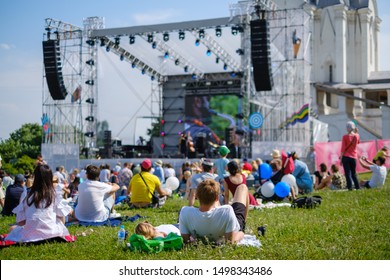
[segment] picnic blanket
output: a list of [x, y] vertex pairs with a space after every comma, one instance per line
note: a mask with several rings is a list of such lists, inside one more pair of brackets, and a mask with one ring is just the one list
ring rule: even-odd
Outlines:
[[1, 235], [0, 236], [0, 248], [3, 248], [15, 245], [37, 245], [45, 243], [60, 242], [75, 242], [77, 238], [73, 235], [69, 235], [62, 237], [56, 237], [42, 240], [31, 242], [17, 242], [6, 240], [4, 239], [9, 235], [7, 234], [3, 234]]
[[137, 214], [129, 218], [128, 216], [120, 217], [110, 218], [105, 221], [99, 222], [92, 222], [78, 221], [74, 221], [65, 223], [65, 226], [79, 225], [80, 226], [108, 226], [115, 227], [119, 226], [123, 223], [121, 222], [129, 221], [133, 222], [140, 218], [145, 218], [147, 217], [143, 216]]

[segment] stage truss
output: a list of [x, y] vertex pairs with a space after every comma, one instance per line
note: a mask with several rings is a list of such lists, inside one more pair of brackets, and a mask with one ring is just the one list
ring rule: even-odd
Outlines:
[[[187, 41], [199, 39], [200, 45], [211, 52], [220, 62], [219, 67], [224, 66], [223, 71], [239, 75], [242, 100], [241, 109], [244, 118], [237, 119], [237, 130], [249, 128], [248, 119], [251, 113], [260, 112], [264, 117], [263, 127], [247, 132], [243, 140], [245, 148], [244, 157], [251, 157], [251, 141], [261, 142], [298, 142], [308, 146], [310, 142], [310, 122], [297, 124], [286, 128], [281, 125], [303, 106], [311, 102], [310, 93], [311, 53], [310, 34], [311, 14], [310, 5], [305, 5], [299, 9], [282, 10], [271, 1], [241, 1], [230, 6], [231, 17], [205, 20], [155, 25], [105, 29], [103, 18], [93, 17], [84, 19], [84, 29], [52, 19], [46, 19], [46, 37], [55, 36], [60, 38], [65, 84], [69, 93], [64, 101], [53, 101], [45, 85], [43, 96], [43, 114], [49, 118], [51, 130], [44, 139], [43, 143], [64, 144], [77, 144], [82, 148], [96, 149], [96, 124], [98, 120], [98, 48], [107, 48], [118, 57], [151, 78], [152, 109], [150, 115], [160, 119], [163, 115], [164, 101], [164, 86], [170, 77], [177, 76], [183, 71], [196, 82], [202, 82], [206, 74], [218, 73], [222, 69], [208, 71], [209, 67], [182, 50], [189, 47], [179, 47]], [[274, 85], [272, 91], [257, 92], [253, 82], [251, 62], [251, 49], [250, 22], [255, 16], [256, 6], [265, 11], [266, 17], [270, 24], [270, 32], [272, 63], [272, 70]], [[237, 30], [235, 46], [244, 51], [239, 55], [214, 34], [217, 28], [222, 29], [222, 38], [233, 29]], [[139, 49], [146, 50], [145, 46], [153, 44], [153, 48], [149, 47], [150, 56], [158, 54], [158, 63], [149, 60], [147, 56], [140, 54]], [[293, 33], [300, 38], [300, 49], [294, 56]], [[72, 102], [72, 95], [79, 86], [82, 90], [81, 98]], [[185, 34], [185, 39], [173, 42], [172, 35]], [[169, 42], [165, 39], [166, 33], [172, 37]], [[85, 63], [93, 59], [93, 65]]]

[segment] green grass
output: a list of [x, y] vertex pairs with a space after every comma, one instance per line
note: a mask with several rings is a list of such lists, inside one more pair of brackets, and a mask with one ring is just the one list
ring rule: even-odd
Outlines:
[[[116, 243], [116, 235], [119, 227], [93, 227], [93, 232], [86, 236], [79, 236], [77, 241], [73, 243], [61, 243], [25, 246], [18, 246], [0, 249], [0, 260], [38, 260], [42, 259], [55, 260], [121, 260], [125, 259], [136, 260], [165, 259], [176, 260], [205, 260], [212, 259], [216, 260], [229, 259], [251, 260], [255, 259], [272, 260], [390, 260], [390, 176], [388, 176], [386, 184], [383, 188], [348, 192], [322, 191], [314, 194], [320, 194], [323, 198], [322, 206], [312, 209], [295, 209], [287, 207], [250, 211], [247, 223], [247, 234], [256, 234], [257, 227], [261, 225], [267, 225], [266, 236], [258, 237], [262, 244], [262, 248], [247, 247], [230, 245], [215, 247], [200, 244], [196, 247], [190, 246], [179, 251], [163, 252], [156, 254], [133, 252], [125, 248], [118, 247]], [[116, 208], [119, 213], [130, 216], [137, 214], [148, 217], [148, 221], [155, 225], [171, 223], [176, 223], [179, 209], [187, 202], [176, 198], [168, 200], [162, 209], [144, 209], [130, 210], [126, 207]], [[0, 222], [0, 232], [4, 233], [8, 231], [8, 226], [15, 222], [15, 217], [1, 217]], [[69, 226], [70, 234], [78, 234], [89, 229], [81, 226]], [[135, 226], [140, 219], [135, 222], [125, 222], [124, 225], [129, 232], [133, 232]], [[370, 177], [366, 173], [360, 177]]]

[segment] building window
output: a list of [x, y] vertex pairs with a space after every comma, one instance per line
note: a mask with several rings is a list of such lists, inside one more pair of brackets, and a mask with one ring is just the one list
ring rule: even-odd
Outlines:
[[333, 66], [331, 65], [329, 65], [329, 83], [332, 83], [333, 81]]
[[[382, 91], [380, 92], [366, 92], [366, 99], [377, 102], [387, 104], [387, 93], [386, 91]], [[379, 109], [380, 106], [378, 105], [372, 104], [370, 103], [366, 103], [366, 109]]]

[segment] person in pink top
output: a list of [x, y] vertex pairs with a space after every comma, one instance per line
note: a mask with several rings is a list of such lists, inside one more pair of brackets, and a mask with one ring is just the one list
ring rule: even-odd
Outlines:
[[360, 189], [359, 182], [356, 174], [357, 152], [357, 146], [360, 142], [360, 137], [358, 131], [353, 121], [348, 121], [346, 127], [348, 133], [342, 137], [341, 154], [340, 158], [343, 166], [346, 179], [347, 185], [348, 190], [352, 190], [352, 181], [356, 189]]

